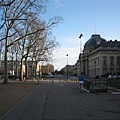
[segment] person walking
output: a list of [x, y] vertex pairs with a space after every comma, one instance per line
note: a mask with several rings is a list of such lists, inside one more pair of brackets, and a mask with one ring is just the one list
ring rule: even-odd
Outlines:
[[84, 80], [84, 76], [82, 72], [81, 75], [79, 77], [79, 89], [81, 93], [83, 92], [83, 88]]

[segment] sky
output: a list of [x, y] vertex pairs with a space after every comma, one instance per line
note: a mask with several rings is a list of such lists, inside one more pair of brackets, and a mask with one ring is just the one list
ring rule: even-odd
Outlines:
[[[58, 27], [53, 28], [53, 34], [56, 38], [56, 41], [60, 43], [60, 48], [54, 51], [53, 56], [53, 61], [52, 63], [57, 70], [61, 70], [61, 68], [65, 67], [67, 63], [67, 59], [69, 65], [74, 65], [78, 59], [80, 51], [81, 45], [83, 50], [83, 48], [84, 44], [88, 41], [92, 34], [100, 34], [102, 38], [104, 38], [107, 40], [113, 40], [117, 39], [119, 42], [120, 40], [120, 0], [49, 0], [49, 2], [45, 5], [47, 6], [47, 10], [45, 14], [44, 13], [44, 18], [46, 21], [55, 16], [59, 16], [63, 17], [64, 21], [57, 26]], [[83, 36], [80, 40], [79, 37], [82, 32]], [[68, 55], [68, 56], [65, 55], [69, 54]]]

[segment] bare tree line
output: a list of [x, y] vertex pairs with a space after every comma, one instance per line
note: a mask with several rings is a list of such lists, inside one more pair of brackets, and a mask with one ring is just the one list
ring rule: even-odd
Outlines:
[[[8, 68], [7, 62], [10, 55], [12, 59], [13, 59], [17, 61], [21, 61], [21, 65], [20, 80], [22, 80], [22, 69], [23, 61], [25, 61], [25, 73], [27, 77], [28, 75], [28, 68], [27, 64], [28, 58], [32, 61], [36, 61], [36, 67], [38, 63], [38, 62], [42, 60], [47, 60], [52, 59], [52, 52], [55, 48], [59, 46], [59, 44], [55, 39], [52, 34], [52, 28], [62, 21], [63, 19], [62, 17], [58, 16], [56, 16], [48, 20], [48, 22], [45, 21], [40, 18], [41, 14], [45, 12], [46, 8], [45, 3], [48, 1], [42, 0], [1, 0], [0, 3], [0, 34], [1, 34], [0, 38], [0, 42], [4, 43], [4, 46], [2, 46], [2, 50], [4, 51], [4, 58], [5, 64], [4, 69], [5, 67], [4, 78], [4, 83], [8, 83], [8, 76], [7, 72]], [[16, 66], [16, 74], [17, 72], [17, 64]]]

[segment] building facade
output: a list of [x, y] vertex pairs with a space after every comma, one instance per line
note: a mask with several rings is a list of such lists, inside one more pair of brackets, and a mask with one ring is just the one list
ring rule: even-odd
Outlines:
[[44, 74], [50, 73], [54, 73], [54, 66], [52, 64], [48, 64], [46, 65], [42, 65], [41, 68], [41, 73]]
[[[31, 78], [35, 76], [36, 75], [42, 75], [44, 73], [53, 73], [54, 71], [54, 66], [52, 64], [48, 64], [43, 66], [44, 65], [37, 64], [37, 65], [36, 67], [36, 62], [34, 61], [35, 62], [29, 61], [28, 62], [28, 67], [27, 65], [28, 68], [27, 73], [28, 71], [28, 76]], [[8, 74], [13, 75], [20, 76], [21, 62], [22, 61], [19, 61], [15, 62], [17, 61], [8, 60]], [[4, 61], [5, 60], [1, 60], [0, 75], [4, 74], [4, 63], [5, 65]], [[22, 71], [22, 75], [25, 74], [25, 63], [23, 60]]]
[[74, 69], [75, 71], [76, 67], [75, 65], [67, 65], [63, 68], [61, 69], [63, 70], [65, 75], [69, 74], [67, 75], [73, 75], [73, 72], [75, 72]]
[[92, 77], [97, 75], [101, 76], [105, 76], [111, 74], [120, 74], [120, 41], [114, 40], [116, 41], [109, 40], [111, 41], [108, 41], [103, 38], [101, 38], [101, 36], [97, 34], [93, 34], [89, 40], [85, 43], [84, 48], [82, 53], [80, 53], [79, 58], [77, 61], [78, 68], [77, 71], [77, 75], [83, 72], [85, 76], [87, 76]]

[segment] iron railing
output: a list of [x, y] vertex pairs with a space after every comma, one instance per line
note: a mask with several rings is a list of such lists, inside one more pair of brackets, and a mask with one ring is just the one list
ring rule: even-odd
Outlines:
[[120, 91], [120, 79], [114, 79], [116, 78], [112, 79], [114, 78], [110, 79], [99, 79], [85, 80], [84, 87], [90, 91], [91, 92], [97, 92], [95, 91], [100, 92], [107, 92], [109, 90]]

